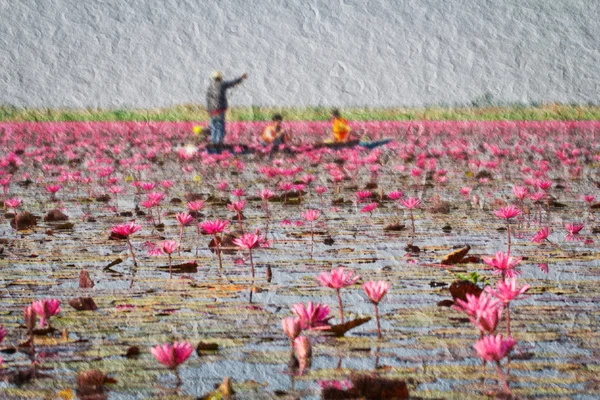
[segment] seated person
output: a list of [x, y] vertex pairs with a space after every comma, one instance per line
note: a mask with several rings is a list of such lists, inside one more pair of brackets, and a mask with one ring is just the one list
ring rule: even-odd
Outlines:
[[274, 114], [272, 118], [273, 123], [267, 126], [263, 131], [260, 140], [263, 146], [273, 145], [275, 147], [281, 144], [285, 144], [287, 139], [287, 135], [282, 126], [283, 117], [279, 114]]
[[332, 143], [345, 143], [349, 140], [350, 128], [346, 119], [341, 117], [340, 110], [334, 109], [331, 114], [332, 122], [332, 132], [333, 138]]

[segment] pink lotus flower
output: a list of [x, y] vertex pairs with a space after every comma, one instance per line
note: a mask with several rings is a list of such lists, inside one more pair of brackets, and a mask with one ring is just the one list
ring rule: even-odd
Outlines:
[[160, 192], [152, 192], [146, 194], [148, 200], [150, 200], [156, 204], [158, 204], [163, 200], [165, 196], [164, 193]]
[[541, 243], [549, 237], [550, 232], [550, 228], [549, 227], [545, 227], [540, 230], [532, 237], [531, 241], [534, 243]]
[[187, 207], [189, 211], [196, 212], [200, 210], [204, 207], [204, 201], [200, 200], [195, 200], [197, 201], [192, 201], [187, 203]]
[[147, 191], [149, 191], [153, 190], [156, 186], [156, 184], [151, 182], [143, 182], [139, 185], [143, 190]]
[[302, 329], [300, 319], [295, 317], [287, 317], [282, 319], [282, 327], [285, 333], [292, 342], [300, 333]]
[[547, 196], [545, 192], [537, 192], [530, 195], [530, 199], [535, 202], [539, 201], [543, 199]]
[[159, 204], [155, 202], [152, 200], [148, 199], [140, 202], [140, 204], [144, 207], [148, 209], [150, 209], [158, 205]]
[[482, 332], [490, 333], [494, 331], [500, 319], [503, 309], [502, 305], [498, 299], [495, 299], [485, 292], [477, 296], [470, 294], [466, 295], [467, 300], [466, 302], [460, 299], [456, 299], [456, 304], [452, 307], [456, 310], [466, 313], [473, 324]]
[[2, 325], [0, 325], [0, 343], [2, 342], [6, 335], [6, 332]]
[[160, 250], [168, 255], [168, 263], [169, 269], [170, 279], [172, 279], [172, 258], [171, 256], [175, 251], [180, 249], [180, 245], [178, 242], [171, 240], [165, 240], [167, 241], [163, 241], [161, 245]]
[[411, 225], [411, 230], [413, 237], [415, 233], [415, 231], [413, 209], [418, 208], [421, 203], [419, 199], [412, 197], [408, 198], [401, 201], [402, 206], [403, 206], [408, 209], [410, 213]]
[[391, 286], [388, 282], [382, 281], [371, 281], [363, 283], [363, 289], [366, 294], [369, 298], [372, 303], [378, 304], [389, 290]]
[[311, 301], [306, 308], [304, 304], [300, 303], [295, 304], [292, 308], [292, 312], [299, 318], [302, 329], [310, 329], [329, 325], [328, 322], [332, 317], [328, 316], [330, 310], [328, 306], [317, 303], [315, 306]]
[[132, 221], [130, 223], [122, 224], [117, 225], [111, 228], [111, 232], [121, 236], [128, 237], [141, 229], [141, 226], [134, 223], [136, 222]]
[[[137, 225], [134, 221], [129, 222], [131, 223], [125, 224], [120, 224], [115, 226], [111, 228], [111, 232], [126, 238], [129, 249], [133, 260], [134, 266], [138, 266], [137, 265], [133, 248], [130, 241], [129, 236], [141, 229], [141, 226]], [[132, 282], [133, 285], [133, 279]]]
[[465, 196], [469, 195], [472, 189], [471, 187], [462, 187], [460, 190], [460, 194], [464, 196]]
[[355, 194], [357, 198], [359, 203], [369, 198], [371, 198], [372, 194], [372, 192], [368, 191], [357, 191]]
[[494, 267], [494, 274], [502, 274], [510, 278], [517, 276], [521, 273], [513, 268], [523, 259], [521, 257], [515, 258], [501, 252], [497, 252], [495, 257], [483, 257], [484, 263]]
[[161, 247], [155, 246], [153, 245], [149, 247], [147, 254], [150, 256], [161, 256], [165, 254]]
[[482, 333], [486, 333], [490, 334], [494, 332], [501, 318], [503, 310], [503, 306], [498, 306], [490, 309], [482, 310], [478, 311], [474, 317], [470, 317], [471, 323]]
[[595, 200], [595, 196], [591, 195], [584, 195], [583, 197], [584, 199], [588, 204], [593, 202]]
[[224, 181], [221, 182], [217, 184], [217, 188], [221, 191], [225, 191], [228, 187], [228, 182]]
[[483, 293], [478, 296], [471, 294], [466, 294], [466, 302], [460, 299], [456, 299], [455, 304], [452, 308], [458, 311], [466, 313], [470, 317], [475, 317], [478, 313], [495, 308], [500, 307], [500, 301], [492, 297], [485, 293]]
[[11, 179], [10, 177], [6, 177], [1, 179], [0, 180], [0, 184], [3, 188], [4, 195], [8, 193], [11, 181]]
[[281, 190], [285, 192], [288, 192], [294, 189], [294, 184], [290, 182], [283, 182], [279, 184], [280, 191]]
[[351, 286], [357, 282], [360, 278], [360, 275], [354, 275], [354, 271], [345, 272], [345, 268], [341, 267], [337, 269], [332, 269], [330, 273], [322, 272], [317, 278], [321, 285], [329, 288], [338, 289]]
[[307, 185], [314, 181], [316, 179], [315, 176], [310, 174], [305, 174], [301, 179], [302, 182]]
[[233, 239], [233, 243], [238, 246], [249, 250], [254, 249], [259, 247], [261, 240], [261, 236], [251, 233], [246, 233], [239, 238]]
[[40, 325], [42, 328], [46, 326], [47, 319], [58, 314], [61, 311], [60, 306], [60, 301], [56, 299], [46, 299], [38, 301], [34, 301], [31, 306], [32, 311], [40, 317]]
[[528, 189], [527, 187], [515, 186], [513, 188], [513, 194], [521, 201], [522, 201], [527, 197], [528, 193]]
[[219, 268], [222, 269], [222, 263], [221, 252], [219, 246], [221, 239], [217, 235], [223, 232], [227, 226], [228, 222], [227, 220], [221, 220], [218, 219], [210, 221], [212, 220], [205, 221], [199, 224], [198, 225], [202, 231], [203, 234], [208, 234], [213, 235], [214, 239], [215, 249], [219, 262]]
[[307, 337], [303, 336], [298, 336], [294, 341], [294, 346], [295, 348], [300, 370], [305, 370], [309, 368], [311, 363], [312, 351], [310, 341]]
[[270, 190], [265, 188], [258, 192], [259, 197], [263, 200], [263, 208], [265, 209], [266, 217], [269, 218], [269, 213], [268, 202], [270, 198], [274, 196], [274, 192]]
[[392, 285], [384, 281], [370, 281], [363, 284], [363, 289], [371, 301], [374, 305], [378, 338], [382, 338], [379, 317], [378, 307], [379, 303], [388, 291]]
[[18, 208], [22, 203], [22, 199], [18, 198], [12, 198], [5, 200], [5, 202], [4, 203], [6, 207], [14, 209]]
[[362, 208], [361, 208], [360, 212], [367, 213], [367, 212], [370, 213], [378, 207], [378, 205], [376, 202], [372, 202]]
[[[264, 238], [257, 234], [250, 233], [246, 233], [239, 238], [234, 239], [233, 243], [238, 246], [249, 250], [252, 277], [254, 283], [255, 272], [252, 250], [259, 247], [266, 242]], [[250, 288], [249, 302], [252, 303], [252, 298], [253, 288]]]
[[400, 191], [392, 191], [387, 194], [387, 197], [391, 200], [396, 201], [403, 197], [403, 193]]
[[568, 232], [567, 237], [566, 235], [566, 240], [571, 241], [582, 240], [584, 239], [578, 236], [580, 231], [584, 228], [584, 224], [565, 224], [565, 227]]
[[170, 255], [176, 251], [180, 246], [179, 243], [173, 240], [167, 240], [162, 242], [161, 247], [162, 251], [167, 254]]
[[59, 185], [47, 185], [45, 188], [47, 192], [54, 194], [55, 193], [59, 191], [62, 187]]
[[271, 197], [273, 197], [275, 193], [272, 191], [268, 189], [262, 189], [259, 193], [259, 197], [264, 201], [268, 201]]
[[537, 265], [540, 270], [545, 273], [549, 273], [549, 268], [547, 263], [538, 263]]
[[191, 223], [194, 219], [192, 216], [186, 213], [177, 213], [176, 215], [176, 219], [178, 222], [182, 227]]
[[290, 226], [292, 225], [292, 221], [290, 219], [286, 218], [285, 218], [280, 222], [280, 226]]
[[163, 345], [158, 345], [151, 349], [151, 352], [155, 359], [170, 369], [176, 369], [181, 364], [187, 360], [192, 353], [194, 349], [192, 345], [186, 342], [176, 342], [172, 345], [167, 343]]
[[521, 214], [521, 210], [511, 205], [508, 205], [510, 206], [500, 208], [499, 210], [494, 211], [494, 213], [498, 218], [507, 219], [507, 220], [515, 217]]
[[228, 220], [223, 220], [216, 219], [214, 220], [210, 220], [199, 223], [201, 229], [204, 234], [214, 235], [218, 233], [222, 233], [228, 225]]
[[478, 340], [474, 347], [480, 358], [486, 361], [500, 362], [512, 349], [516, 344], [518, 342], [510, 337], [504, 339], [502, 333], [495, 336], [491, 335], [484, 336], [482, 339]]
[[111, 186], [109, 189], [110, 192], [117, 195], [123, 192], [123, 188], [119, 186]]
[[486, 290], [491, 294], [505, 303], [508, 303], [519, 298], [519, 296], [528, 291], [530, 286], [526, 284], [521, 287], [517, 286], [517, 278], [508, 278], [503, 281], [498, 282], [495, 290], [489, 286], [486, 287]]
[[160, 183], [163, 188], [168, 189], [172, 187], [173, 186], [173, 182], [169, 180], [164, 180], [160, 182]]
[[231, 202], [233, 203], [227, 205], [227, 207], [229, 210], [237, 212], [238, 214], [242, 211], [246, 204], [246, 201], [244, 200], [238, 200], [240, 201]]
[[270, 248], [270, 243], [265, 236], [262, 235], [260, 229], [256, 228], [254, 234], [259, 237], [259, 247], [264, 248]]
[[239, 188], [237, 189], [232, 190], [232, 193], [235, 197], [242, 198], [240, 197], [244, 196], [245, 192], [243, 189]]
[[303, 218], [310, 222], [312, 222], [318, 219], [320, 215], [320, 212], [317, 210], [309, 210], [311, 209], [307, 210], [301, 214]]
[[405, 199], [401, 201], [402, 206], [403, 206], [408, 209], [413, 209], [418, 208], [421, 203], [422, 202], [418, 199], [413, 197], [409, 197], [408, 199]]
[[552, 186], [553, 182], [548, 180], [539, 180], [536, 182], [536, 186], [540, 189], [546, 191]]
[[313, 258], [312, 257], [314, 241], [313, 222], [320, 217], [320, 213], [318, 210], [314, 210], [310, 209], [308, 210], [307, 210], [301, 214], [303, 218], [310, 222], [311, 236], [311, 259]]
[[343, 309], [343, 305], [340, 293], [341, 288], [350, 286], [357, 282], [360, 276], [358, 275], [353, 276], [354, 272], [352, 271], [345, 273], [344, 269], [345, 268], [341, 267], [337, 269], [332, 269], [330, 274], [322, 272], [317, 278], [322, 286], [324, 286], [335, 289], [337, 295], [340, 314], [341, 323], [344, 323]]
[[318, 186], [316, 187], [315, 188], [315, 192], [320, 195], [325, 194], [323, 193], [327, 192], [327, 187], [323, 186]]
[[242, 211], [246, 205], [246, 200], [238, 200], [238, 201], [231, 202], [233, 203], [227, 205], [227, 208], [232, 211], [234, 211], [237, 213], [238, 221], [240, 225], [240, 230], [244, 230], [242, 228]]

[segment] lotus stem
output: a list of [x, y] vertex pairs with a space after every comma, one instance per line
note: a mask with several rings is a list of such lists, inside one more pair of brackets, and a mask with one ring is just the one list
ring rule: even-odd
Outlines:
[[507, 255], [510, 256], [511, 243], [510, 224], [507, 218]]
[[340, 316], [341, 324], [344, 324], [343, 308], [342, 301], [339, 289], [336, 289], [338, 301], [339, 308], [340, 312]]
[[374, 304], [375, 312], [376, 323], [378, 335], [378, 339], [381, 339], [382, 337], [380, 325], [379, 315], [378, 310], [378, 304]]
[[500, 362], [498, 361], [497, 360], [496, 365], [499, 381], [502, 383], [504, 391], [508, 394], [512, 394], [505, 376], [501, 368]]
[[222, 262], [221, 253], [219, 245], [219, 240], [220, 240], [215, 233], [214, 237], [215, 243], [216, 252], [218, 257], [219, 263], [219, 268], [221, 271], [222, 267]]
[[170, 279], [172, 279], [172, 261], [171, 254], [168, 254], [169, 270], [170, 275]]
[[181, 225], [180, 230], [180, 238], [179, 242], [180, 244], [178, 248], [178, 256], [181, 256], [181, 248], [183, 232], [184, 227], [185, 226]]
[[131, 243], [129, 239], [129, 237], [127, 237], [127, 241], [131, 256], [132, 256], [133, 262], [135, 267], [137, 267], [137, 263], [135, 257], [135, 256]]

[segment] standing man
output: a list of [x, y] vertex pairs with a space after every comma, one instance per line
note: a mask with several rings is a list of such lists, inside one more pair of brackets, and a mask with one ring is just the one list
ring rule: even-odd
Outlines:
[[219, 152], [223, 142], [225, 131], [225, 113], [228, 106], [226, 94], [226, 90], [237, 85], [247, 78], [247, 74], [245, 73], [236, 79], [228, 81], [223, 81], [223, 74], [219, 71], [214, 71], [211, 75], [212, 81], [209, 86], [206, 97], [207, 101], [207, 110], [210, 115], [211, 144], [217, 148]]

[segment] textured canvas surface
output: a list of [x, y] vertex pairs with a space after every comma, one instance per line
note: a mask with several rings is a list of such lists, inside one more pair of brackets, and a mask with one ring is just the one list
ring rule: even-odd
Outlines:
[[[0, 0], [0, 399], [127, 400], [148, 399], [406, 399], [568, 399], [600, 399], [599, 278], [600, 106], [582, 106], [598, 100], [598, 5], [580, 0], [243, 1], [129, 0]], [[208, 111], [203, 107], [210, 75], [217, 68], [229, 79], [247, 72], [229, 92], [229, 106], [298, 106], [276, 109], [249, 107], [227, 108], [219, 75], [213, 75]], [[403, 109], [399, 106], [470, 104], [474, 107]], [[493, 105], [544, 102], [534, 107]]]
[[600, 28], [598, 2], [582, 0], [530, 0], [518, 1], [440, 0], [248, 1], [239, 0], [207, 1], [174, 0], [156, 1], [0, 0], [0, 103], [37, 107], [50, 106], [127, 106], [148, 107], [203, 102], [210, 71], [219, 67], [229, 76], [247, 71], [251, 77], [244, 88], [231, 96], [237, 105], [291, 105], [384, 106], [467, 103], [489, 92], [497, 101], [518, 102], [545, 101], [580, 102], [596, 101], [598, 92]]

